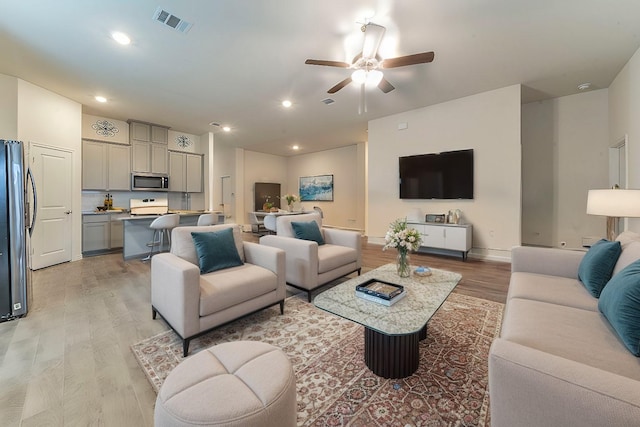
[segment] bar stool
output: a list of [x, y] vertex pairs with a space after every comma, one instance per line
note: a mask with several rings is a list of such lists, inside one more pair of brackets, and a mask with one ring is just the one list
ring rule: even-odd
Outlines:
[[197, 222], [197, 226], [203, 226], [214, 225], [218, 223], [218, 220], [217, 215], [211, 213], [207, 214], [204, 214], [200, 215]]
[[[143, 261], [150, 260], [153, 255], [153, 249], [156, 244], [159, 248], [159, 252], [161, 252], [164, 245], [164, 235], [166, 234], [170, 249], [171, 242], [170, 238], [171, 230], [179, 225], [180, 216], [177, 214], [166, 214], [157, 218], [151, 223], [149, 227], [154, 230], [152, 241], [147, 246], [151, 247], [149, 254]], [[156, 237], [159, 233], [159, 241], [156, 241]]]

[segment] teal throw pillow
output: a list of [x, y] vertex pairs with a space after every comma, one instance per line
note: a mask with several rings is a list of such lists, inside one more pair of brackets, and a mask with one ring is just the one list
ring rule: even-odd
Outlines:
[[324, 245], [325, 243], [317, 223], [314, 220], [306, 222], [291, 222], [292, 227], [296, 238], [305, 240], [316, 241], [320, 245]]
[[592, 246], [583, 258], [579, 266], [578, 273], [579, 280], [583, 283], [586, 288], [594, 297], [599, 298], [601, 292], [611, 277], [616, 263], [621, 253], [621, 242], [602, 239]]
[[200, 272], [203, 274], [227, 268], [244, 265], [238, 253], [234, 240], [232, 227], [217, 231], [209, 232], [193, 232], [191, 233], [196, 249], [199, 261]]
[[636, 356], [640, 356], [640, 260], [637, 260], [626, 267], [612, 278], [602, 291], [598, 304], [599, 310], [607, 319], [627, 348]]

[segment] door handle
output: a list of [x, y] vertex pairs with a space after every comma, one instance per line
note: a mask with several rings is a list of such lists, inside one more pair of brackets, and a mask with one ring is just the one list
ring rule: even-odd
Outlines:
[[68, 211], [63, 212], [68, 215], [72, 213], [72, 211], [70, 210]]
[[27, 179], [31, 181], [32, 192], [33, 196], [33, 213], [28, 229], [29, 235], [32, 236], [34, 229], [37, 217], [37, 211], [38, 207], [37, 206], [38, 202], [37, 197], [37, 190], [34, 179], [33, 174], [30, 167], [27, 170]]

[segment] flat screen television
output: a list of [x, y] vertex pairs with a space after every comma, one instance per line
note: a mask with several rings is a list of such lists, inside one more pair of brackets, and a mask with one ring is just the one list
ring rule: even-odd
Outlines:
[[474, 199], [474, 154], [473, 149], [399, 157], [400, 191], [400, 199]]

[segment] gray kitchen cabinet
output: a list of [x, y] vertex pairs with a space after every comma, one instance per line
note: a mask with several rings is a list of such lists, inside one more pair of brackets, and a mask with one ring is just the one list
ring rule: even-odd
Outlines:
[[130, 140], [132, 146], [131, 165], [132, 172], [168, 174], [168, 127], [130, 120]]
[[107, 153], [108, 151], [108, 161], [107, 190], [130, 190], [130, 184], [131, 180], [130, 175], [130, 164], [131, 150], [130, 146], [112, 144], [108, 144]]
[[112, 144], [101, 142], [91, 141], [83, 140], [82, 165], [82, 186], [83, 190], [130, 190], [130, 146], [119, 144]]
[[160, 145], [152, 143], [151, 146], [151, 151], [150, 155], [151, 159], [151, 173], [157, 173], [168, 174], [168, 151], [166, 145]]
[[169, 191], [180, 192], [186, 192], [185, 173], [185, 168], [186, 166], [184, 153], [180, 153], [171, 151], [169, 153]]
[[110, 226], [110, 242], [109, 249], [115, 249], [122, 248], [124, 241], [123, 226], [123, 222], [120, 218], [129, 216], [126, 214], [109, 214], [110, 220], [109, 222]]
[[133, 172], [157, 173], [164, 174], [168, 173], [167, 155], [168, 151], [166, 145], [146, 142], [132, 141], [132, 145], [131, 168]]
[[168, 128], [156, 125], [151, 125], [151, 142], [155, 143], [164, 144], [168, 144]]
[[102, 214], [100, 215], [83, 215], [82, 236], [82, 253], [109, 250], [110, 241], [109, 214]]
[[186, 192], [193, 193], [199, 193], [203, 191], [202, 156], [198, 155], [190, 154], [186, 154]]
[[141, 122], [133, 120], [129, 120], [128, 122], [130, 126], [130, 138], [131, 142], [135, 141], [156, 143], [161, 144], [168, 144], [168, 127], [149, 123]]
[[136, 141], [149, 142], [151, 141], [151, 128], [149, 124], [140, 122], [129, 121], [130, 127], [130, 142]]
[[84, 214], [82, 221], [82, 250], [83, 254], [95, 254], [105, 252], [110, 250], [122, 248], [124, 240], [123, 233], [123, 222], [119, 218], [128, 216], [127, 214], [109, 213], [101, 214]]
[[180, 152], [169, 151], [169, 191], [181, 192], [198, 193], [203, 191], [202, 176], [202, 156], [197, 154], [184, 153]]

